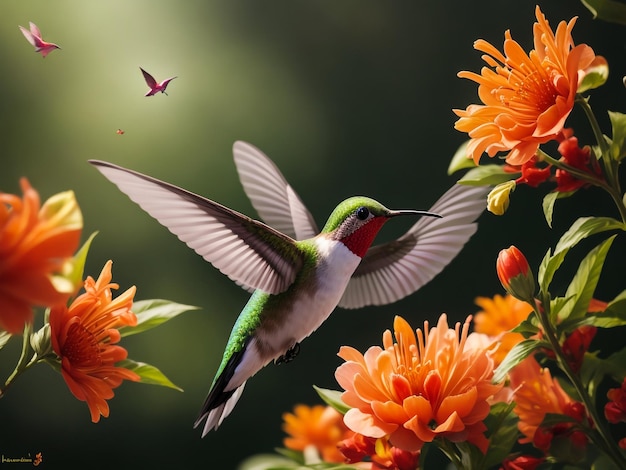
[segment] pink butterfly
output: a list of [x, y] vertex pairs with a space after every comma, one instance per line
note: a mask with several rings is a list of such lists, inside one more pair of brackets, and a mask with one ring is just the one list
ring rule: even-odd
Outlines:
[[40, 52], [43, 58], [44, 58], [51, 52], [56, 49], [62, 49], [57, 44], [51, 43], [44, 41], [41, 37], [41, 33], [38, 27], [33, 23], [29, 22], [30, 27], [30, 31], [19, 25], [20, 30], [31, 45], [35, 48], [35, 52]]
[[145, 80], [150, 89], [144, 96], [152, 96], [159, 92], [163, 93], [167, 95], [166, 91], [167, 85], [168, 87], [169, 82], [178, 77], [172, 77], [165, 80], [159, 83], [155, 80], [153, 76], [140, 67], [140, 69], [143, 74]]

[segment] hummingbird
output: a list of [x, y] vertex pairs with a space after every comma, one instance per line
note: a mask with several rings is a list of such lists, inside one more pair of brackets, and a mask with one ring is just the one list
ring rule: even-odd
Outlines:
[[153, 76], [140, 67], [142, 73], [146, 82], [150, 89], [144, 96], [152, 96], [160, 92], [166, 94], [166, 89], [170, 82], [177, 77], [171, 77], [161, 82], [156, 81]]
[[30, 31], [20, 25], [19, 27], [24, 36], [33, 47], [35, 48], [35, 52], [40, 52], [43, 58], [44, 58], [51, 52], [56, 49], [62, 49], [56, 44], [47, 42], [42, 39], [40, 30], [33, 22], [29, 22]]
[[[260, 149], [238, 140], [233, 146], [234, 161], [244, 190], [264, 222], [258, 221], [211, 200], [150, 176], [103, 161], [89, 160], [101, 173], [144, 210], [220, 271], [252, 294], [233, 326], [220, 364], [194, 427], [202, 425], [202, 437], [220, 426], [239, 400], [247, 380], [271, 362], [289, 362], [297, 356], [302, 341], [320, 327], [337, 306], [350, 309], [392, 303], [414, 292], [433, 278], [456, 256], [477, 229], [476, 220], [486, 207], [486, 188], [455, 184], [428, 210], [391, 210], [371, 198], [358, 196], [346, 199], [335, 208], [321, 230], [317, 228], [313, 216], [273, 162]], [[399, 216], [422, 216], [405, 234], [393, 241], [371, 246], [381, 227], [388, 221]]]

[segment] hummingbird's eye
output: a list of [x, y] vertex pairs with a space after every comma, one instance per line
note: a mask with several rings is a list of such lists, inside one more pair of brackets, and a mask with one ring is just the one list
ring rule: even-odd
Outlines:
[[368, 208], [361, 206], [363, 207], [359, 207], [356, 212], [356, 215], [359, 220], [366, 220], [368, 217], [370, 213], [368, 209]]

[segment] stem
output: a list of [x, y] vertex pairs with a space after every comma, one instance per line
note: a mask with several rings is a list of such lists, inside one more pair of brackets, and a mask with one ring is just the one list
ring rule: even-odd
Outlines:
[[[589, 430], [588, 435], [596, 445], [604, 451], [613, 461], [620, 468], [626, 468], [626, 460], [621, 451], [617, 446], [605, 426], [604, 422], [600, 417], [594, 404], [577, 374], [573, 372], [563, 352], [558, 340], [557, 335], [549, 319], [549, 302], [542, 302], [543, 308], [540, 307], [535, 299], [532, 307], [540, 320], [544, 333], [553, 349], [559, 366], [567, 376], [585, 406], [587, 412], [595, 427], [595, 430]], [[596, 431], [600, 439], [596, 439]]]
[[[541, 160], [557, 168], [567, 172], [573, 175], [577, 178], [585, 182], [598, 187], [604, 190], [610, 195], [614, 202], [620, 215], [622, 222], [626, 223], [626, 207], [622, 198], [619, 182], [615, 181], [611, 184], [608, 172], [607, 173], [607, 180], [598, 177], [592, 174], [583, 171], [567, 164], [562, 161], [555, 159], [540, 149], [538, 149], [537, 154]], [[605, 165], [606, 168], [611, 165]]]
[[611, 157], [610, 148], [602, 132], [599, 124], [589, 104], [587, 99], [577, 94], [576, 101], [582, 108], [590, 124], [600, 150], [604, 169], [608, 186], [613, 189], [609, 191], [611, 195], [620, 209], [620, 213], [624, 222], [626, 211], [622, 209], [624, 205], [621, 196], [621, 190], [618, 175], [618, 170], [619, 162], [615, 160]]
[[598, 145], [600, 147], [601, 151], [603, 157], [609, 157], [609, 147], [604, 136], [597, 120], [586, 98], [581, 95], [577, 95], [575, 102], [579, 104], [583, 109], [589, 121], [591, 126]]
[[0, 388], [0, 398], [2, 398], [9, 387], [14, 381], [20, 375], [34, 364], [36, 363], [38, 358], [36, 352], [29, 361], [28, 356], [30, 349], [30, 338], [33, 328], [31, 323], [25, 325], [23, 336], [23, 342], [20, 357], [13, 372], [11, 374], [7, 379], [3, 387]]

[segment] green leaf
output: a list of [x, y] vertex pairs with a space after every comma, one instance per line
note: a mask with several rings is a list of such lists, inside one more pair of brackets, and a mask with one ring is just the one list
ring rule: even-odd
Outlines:
[[495, 369], [492, 381], [494, 383], [499, 383], [503, 381], [510, 370], [531, 354], [535, 350], [542, 347], [549, 347], [548, 343], [544, 341], [533, 339], [526, 339], [515, 345], [509, 352], [500, 365]]
[[[460, 468], [471, 470], [485, 468], [480, 464], [484, 460], [484, 456], [480, 450], [474, 445], [466, 441], [461, 441], [459, 442], [450, 442], [447, 446], [458, 449], [454, 452], [460, 456]], [[450, 458], [451, 454], [445, 454]], [[442, 439], [443, 443], [448, 440]], [[443, 450], [442, 446], [439, 447]]]
[[125, 368], [134, 372], [140, 376], [140, 383], [146, 384], [163, 386], [177, 390], [182, 392], [184, 390], [174, 384], [157, 368], [148, 364], [134, 361], [130, 359], [126, 359], [115, 364], [116, 366]]
[[153, 328], [175, 317], [184, 312], [191, 310], [197, 310], [198, 307], [175, 303], [167, 300], [158, 299], [135, 301], [132, 310], [137, 317], [137, 326], [126, 326], [119, 329], [122, 337], [133, 335]]
[[494, 404], [491, 408], [489, 414], [483, 422], [487, 427], [486, 435], [490, 442], [486, 453], [481, 464], [480, 468], [491, 468], [502, 462], [510, 453], [519, 436], [519, 432], [517, 426], [518, 420], [517, 416], [513, 411], [515, 404], [514, 402], [510, 403], [499, 402]]
[[447, 174], [450, 175], [457, 171], [467, 168], [477, 167], [472, 158], [469, 158], [466, 153], [466, 149], [470, 141], [468, 140], [461, 144], [458, 148], [451, 160], [449, 166], [447, 170]]
[[590, 466], [590, 470], [621, 470], [617, 465], [607, 454], [602, 453], [594, 457], [594, 460], [592, 461]]
[[572, 310], [576, 302], [575, 296], [570, 296], [566, 297], [557, 297], [550, 300], [549, 319], [552, 324], [559, 324], [559, 318], [563, 317], [567, 317]]
[[511, 330], [512, 332], [519, 333], [526, 339], [533, 336], [539, 332], [538, 324], [538, 320], [535, 312], [534, 311], [529, 314], [526, 320], [522, 321], [518, 326]]
[[609, 230], [625, 230], [624, 224], [615, 219], [607, 217], [584, 217], [576, 220], [568, 230], [562, 236], [556, 246], [553, 255], [549, 249], [544, 257], [539, 268], [538, 276], [541, 292], [545, 293], [549, 292], [549, 286], [552, 281], [554, 275], [562, 263], [567, 252], [578, 243], [589, 236]]
[[545, 427], [549, 428], [562, 423], [577, 423], [576, 419], [568, 415], [561, 414], [555, 413], [546, 413], [541, 423], [541, 427]]
[[611, 158], [615, 160], [620, 160], [626, 157], [626, 114], [610, 111], [608, 112], [612, 127], [612, 139], [610, 145]]
[[0, 331], [0, 349], [2, 349], [7, 343], [12, 336], [11, 334], [6, 331]]
[[342, 392], [318, 387], [314, 385], [313, 387], [325, 403], [333, 408], [342, 414], [345, 414], [350, 408], [341, 399]]
[[461, 184], [465, 184], [475, 186], [483, 186], [496, 185], [516, 178], [520, 173], [508, 173], [504, 171], [504, 165], [490, 164], [488, 165], [481, 165], [471, 169], [458, 181]]
[[557, 191], [553, 191], [545, 195], [542, 204], [545, 218], [547, 223], [550, 228], [552, 228], [553, 213], [554, 207], [556, 200], [565, 198], [573, 195], [576, 191], [563, 192]]
[[[303, 463], [300, 461], [296, 461], [282, 455], [266, 454], [258, 454], [245, 459], [237, 468], [237, 470], [327, 470], [354, 470], [362, 467], [355, 465], [351, 465], [340, 463], [329, 463], [325, 462], [311, 463]], [[283, 449], [276, 449], [281, 454]]]
[[238, 466], [238, 470], [280, 470], [295, 469], [301, 466], [299, 463], [278, 455], [270, 454], [258, 454], [250, 457], [246, 459]]
[[585, 385], [590, 396], [595, 400], [595, 395], [598, 388], [607, 376], [612, 378], [617, 384], [621, 384], [626, 374], [626, 348], [617, 352], [606, 358], [602, 358], [598, 357], [598, 352], [591, 353], [589, 352], [585, 353], [580, 372], [582, 381]]
[[75, 255], [70, 264], [70, 269], [65, 273], [65, 277], [70, 281], [73, 286], [78, 289], [83, 284], [84, 268], [89, 250], [92, 242], [98, 232], [93, 232]]
[[587, 256], [582, 260], [574, 277], [568, 287], [566, 293], [566, 297], [575, 297], [575, 302], [569, 311], [561, 311], [558, 317], [562, 322], [568, 321], [576, 321], [585, 316], [599, 280], [606, 256], [616, 235], [613, 235], [589, 252]]
[[591, 235], [611, 230], [625, 230], [625, 225], [621, 222], [613, 218], [607, 217], [584, 217], [576, 220], [564, 235], [560, 239], [555, 248], [555, 254], [568, 250], [584, 239]]
[[280, 455], [296, 462], [300, 464], [304, 464], [304, 456], [303, 452], [285, 448], [275, 448], [275, 451]]
[[547, 194], [544, 198], [542, 204], [543, 209], [545, 218], [547, 223], [550, 228], [552, 228], [552, 222], [554, 206], [559, 193], [558, 191], [554, 191]]
[[606, 370], [604, 360], [599, 358], [596, 352], [592, 353], [586, 352], [583, 359], [579, 373], [583, 384], [584, 384], [589, 396], [595, 401], [595, 394], [599, 385], [603, 381], [606, 374]]
[[556, 272], [562, 263], [564, 259], [566, 252], [561, 251], [559, 254], [553, 255], [551, 249], [548, 249], [540, 264], [537, 277], [540, 289], [540, 294], [544, 295], [544, 296], [549, 294], [549, 287]]
[[623, 25], [626, 25], [626, 4], [616, 0], [581, 0], [584, 6], [588, 8], [593, 15], [594, 19], [599, 19]]
[[616, 298], [609, 302], [606, 308], [603, 312], [595, 312], [588, 317], [586, 324], [590, 324], [597, 327], [605, 328], [609, 328], [626, 325], [626, 291], [622, 291]]
[[626, 375], [626, 348], [623, 349], [612, 354], [610, 356], [603, 360], [604, 365], [604, 369], [607, 375], [611, 377], [620, 385], [624, 379]]

